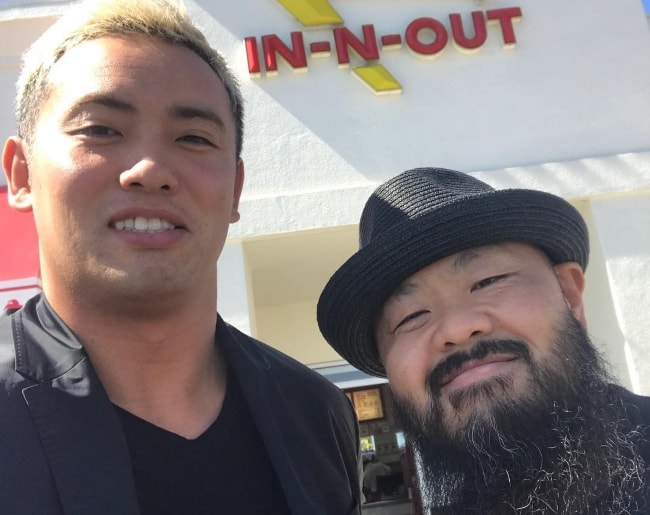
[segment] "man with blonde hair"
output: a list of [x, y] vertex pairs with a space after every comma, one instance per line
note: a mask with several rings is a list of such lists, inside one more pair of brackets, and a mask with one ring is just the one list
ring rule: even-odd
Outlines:
[[7, 140], [2, 157], [12, 208], [33, 213], [38, 233], [43, 292], [14, 313], [0, 316], [0, 513], [9, 515], [286, 514], [359, 514], [358, 431], [353, 409], [343, 394], [324, 378], [288, 357], [229, 326], [217, 313], [216, 267], [230, 224], [239, 221], [238, 205], [244, 178], [242, 157], [243, 109], [239, 86], [220, 55], [214, 51], [180, 6], [168, 0], [99, 0], [74, 6], [28, 50], [18, 85], [17, 109], [18, 135]]

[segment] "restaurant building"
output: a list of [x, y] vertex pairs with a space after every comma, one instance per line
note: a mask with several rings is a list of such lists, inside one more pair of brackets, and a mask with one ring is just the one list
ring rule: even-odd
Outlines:
[[[365, 201], [378, 184], [404, 170], [420, 166], [440, 166], [464, 171], [499, 188], [536, 188], [563, 196], [583, 214], [590, 230], [591, 250], [585, 297], [590, 334], [612, 364], [615, 377], [637, 393], [650, 394], [650, 127], [650, 29], [642, 0], [239, 0], [235, 2], [196, 0], [187, 2], [191, 15], [206, 32], [213, 46], [222, 52], [241, 81], [247, 110], [243, 157], [247, 170], [239, 222], [233, 225], [219, 265], [219, 311], [227, 321], [323, 373], [348, 393], [360, 414], [364, 449], [379, 456], [399, 476], [406, 445], [393, 426], [385, 381], [365, 375], [345, 363], [323, 340], [316, 325], [315, 305], [321, 290], [332, 272], [357, 249], [357, 224]], [[0, 140], [15, 132], [11, 101], [23, 51], [70, 5], [68, 1], [3, 0], [0, 9]], [[16, 213], [7, 208], [4, 181], [0, 185], [0, 308], [12, 299], [22, 302], [39, 290], [37, 239], [30, 215]], [[405, 513], [404, 508], [379, 504], [375, 513]], [[386, 485], [386, 498], [394, 498], [405, 490]]]

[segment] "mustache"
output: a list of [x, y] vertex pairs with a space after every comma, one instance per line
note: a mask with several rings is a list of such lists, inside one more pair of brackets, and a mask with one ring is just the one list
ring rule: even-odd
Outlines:
[[426, 380], [431, 392], [437, 394], [442, 386], [444, 379], [452, 373], [461, 368], [465, 363], [475, 360], [481, 360], [491, 354], [509, 354], [523, 359], [530, 364], [532, 359], [527, 345], [519, 340], [500, 339], [498, 340], [483, 340], [478, 342], [473, 348], [468, 351], [458, 351], [446, 358], [433, 368], [429, 373]]

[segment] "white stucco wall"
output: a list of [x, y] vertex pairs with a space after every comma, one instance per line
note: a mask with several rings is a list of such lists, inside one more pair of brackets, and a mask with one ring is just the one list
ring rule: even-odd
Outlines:
[[650, 335], [650, 317], [644, 308], [650, 305], [650, 260], [647, 253], [650, 248], [650, 195], [646, 192], [626, 195], [593, 199], [590, 204], [593, 216], [598, 228], [599, 242], [606, 259], [606, 267], [616, 315], [620, 327], [625, 337], [625, 353], [632, 386], [636, 390], [647, 392], [650, 390], [650, 361], [648, 357], [648, 335]]
[[298, 357], [301, 361], [309, 363], [321, 363], [338, 361], [340, 358], [332, 348], [323, 342], [317, 327], [315, 314], [316, 307], [314, 302], [301, 302], [260, 308], [256, 314], [257, 321], [267, 341], [271, 342], [280, 350], [290, 355]]
[[[299, 341], [281, 328], [292, 321], [288, 305], [260, 309], [256, 316], [249, 270], [241, 244], [246, 239], [357, 223], [364, 202], [377, 184], [403, 170], [422, 165], [451, 167], [471, 173], [499, 188], [512, 187], [538, 188], [562, 195], [578, 205], [588, 220], [594, 246], [588, 276], [586, 300], [591, 332], [610, 358], [621, 381], [638, 391], [650, 393], [648, 299], [650, 164], [650, 32], [640, 0], [357, 0], [330, 0], [352, 32], [361, 37], [361, 25], [372, 24], [378, 35], [400, 33], [416, 18], [433, 17], [448, 26], [450, 13], [460, 13], [466, 21], [471, 12], [520, 6], [523, 18], [514, 25], [517, 45], [505, 51], [499, 26], [489, 25], [486, 44], [476, 53], [461, 53], [451, 43], [434, 59], [423, 59], [407, 49], [380, 50], [380, 61], [404, 87], [400, 95], [376, 96], [347, 69], [339, 68], [335, 54], [315, 59], [308, 55], [307, 72], [297, 73], [282, 63], [276, 77], [249, 77], [243, 38], [275, 34], [289, 44], [291, 31], [301, 31], [306, 43], [332, 39], [332, 27], [306, 29], [275, 0], [238, 0], [234, 2], [188, 1], [191, 14], [206, 31], [213, 46], [221, 50], [241, 80], [247, 111], [244, 150], [246, 181], [241, 207], [242, 220], [233, 226], [219, 269], [220, 312], [245, 331], [256, 333], [258, 322], [288, 343]], [[15, 131], [10, 105], [21, 52], [69, 2], [6, 0], [0, 3], [0, 91], [5, 101], [0, 104], [0, 139]], [[316, 299], [293, 306], [303, 319]], [[319, 337], [312, 326], [303, 329], [312, 343]], [[365, 64], [353, 56], [352, 66]]]
[[[213, 14], [233, 37], [231, 57], [242, 74], [249, 111], [249, 128], [244, 154], [248, 172], [245, 211], [247, 223], [234, 228], [234, 236], [283, 229], [272, 222], [286, 223], [281, 212], [292, 202], [291, 211], [310, 212], [310, 217], [299, 217], [304, 225], [327, 225], [332, 213], [347, 212], [358, 187], [376, 183], [407, 168], [420, 165], [439, 165], [471, 172], [636, 152], [648, 149], [650, 106], [648, 101], [650, 33], [638, 0], [552, 0], [544, 2], [463, 1], [355, 2], [332, 1], [344, 18], [347, 26], [359, 33], [362, 23], [373, 23], [378, 33], [403, 30], [412, 19], [429, 15], [442, 20], [453, 11], [461, 13], [519, 5], [524, 16], [515, 27], [518, 43], [514, 50], [503, 51], [498, 30], [490, 26], [487, 45], [475, 54], [462, 54], [450, 45], [434, 60], [423, 60], [405, 49], [382, 52], [380, 61], [403, 83], [402, 95], [377, 98], [347, 70], [338, 70], [334, 57], [309, 61], [308, 72], [297, 74], [282, 66], [277, 77], [252, 79], [246, 76], [241, 38], [275, 32], [288, 40], [288, 34], [302, 27], [272, 1], [244, 0], [226, 14]], [[305, 38], [320, 40], [328, 33], [326, 29], [305, 32]], [[357, 205], [348, 221], [335, 215], [333, 224], [354, 222], [359, 212]], [[325, 202], [318, 203], [318, 192], [327, 192]], [[256, 15], [252, 21], [249, 14], [254, 6]], [[264, 215], [255, 211], [258, 201]], [[278, 216], [268, 216], [270, 206]]]

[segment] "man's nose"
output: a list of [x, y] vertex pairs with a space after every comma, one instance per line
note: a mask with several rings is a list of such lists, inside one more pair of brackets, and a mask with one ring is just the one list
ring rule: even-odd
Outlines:
[[146, 156], [138, 159], [130, 168], [123, 171], [120, 175], [120, 184], [125, 189], [130, 189], [137, 188], [144, 191], [153, 192], [161, 190], [169, 192], [174, 192], [178, 187], [178, 179], [171, 166], [165, 162], [164, 158], [158, 157]]
[[491, 333], [494, 329], [494, 320], [491, 315], [479, 306], [475, 306], [459, 304], [456, 304], [445, 307], [439, 314], [439, 318], [434, 335], [434, 344], [438, 350], [446, 352], [460, 346], [464, 346], [474, 342], [478, 339]]

